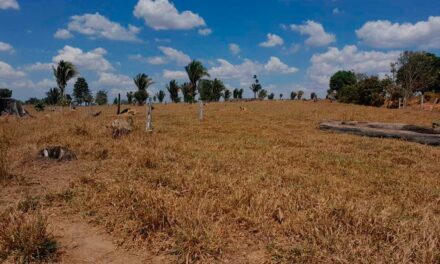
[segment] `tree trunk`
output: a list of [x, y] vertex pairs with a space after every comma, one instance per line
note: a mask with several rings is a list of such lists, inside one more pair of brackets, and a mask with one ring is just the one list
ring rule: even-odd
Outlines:
[[363, 136], [385, 138], [392, 138], [405, 140], [433, 146], [440, 146], [440, 131], [437, 129], [405, 124], [398, 124], [366, 122], [352, 122], [331, 121], [320, 123], [319, 129], [326, 130]]

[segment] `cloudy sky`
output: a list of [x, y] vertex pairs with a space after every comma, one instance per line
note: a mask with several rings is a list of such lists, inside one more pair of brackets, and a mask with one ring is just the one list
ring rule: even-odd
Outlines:
[[[152, 92], [163, 89], [169, 80], [187, 81], [182, 67], [193, 59], [200, 60], [208, 68], [212, 78], [221, 78], [229, 88], [244, 88], [246, 96], [252, 94], [248, 88], [254, 74], [258, 75], [263, 85], [269, 92], [289, 94], [293, 90], [314, 91], [323, 96], [327, 88], [329, 76], [338, 70], [344, 69], [379, 75], [388, 72], [390, 62], [395, 61], [401, 51], [408, 49], [415, 50], [425, 50], [439, 54], [440, 44], [440, 5], [430, 0], [220, 0], [0, 0], [0, 87], [12, 88], [16, 98], [42, 97], [48, 89], [55, 86], [51, 70], [52, 65], [62, 59], [73, 62], [88, 81], [92, 90], [106, 89], [112, 97], [119, 92], [135, 90], [131, 77], [141, 72], [151, 75], [155, 82]], [[70, 81], [68, 89], [71, 93], [74, 81]]]

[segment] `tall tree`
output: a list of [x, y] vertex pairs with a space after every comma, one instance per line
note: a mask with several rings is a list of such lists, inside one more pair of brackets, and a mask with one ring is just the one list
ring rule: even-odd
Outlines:
[[194, 99], [193, 98], [192, 87], [190, 83], [185, 83], [181, 86], [181, 90], [183, 95], [184, 102], [189, 103], [193, 102]]
[[76, 68], [72, 63], [67, 61], [61, 60], [58, 64], [56, 68], [52, 66], [53, 70], [53, 73], [57, 83], [60, 94], [61, 99], [64, 99], [65, 93], [65, 89], [69, 80], [73, 78], [78, 75], [78, 72]]
[[304, 94], [304, 93], [301, 89], [299, 92], [298, 90], [297, 96], [298, 100], [301, 100]]
[[228, 101], [230, 99], [231, 95], [231, 93], [229, 89], [227, 89], [224, 91], [224, 95], [223, 96], [225, 101]]
[[238, 95], [238, 99], [242, 99], [243, 98], [243, 94], [244, 90], [242, 88], [238, 90], [238, 94], [236, 95]]
[[80, 105], [84, 102], [86, 101], [86, 99], [90, 94], [90, 92], [88, 84], [85, 78], [79, 77], [74, 85], [73, 95], [77, 103]]
[[171, 101], [173, 101], [174, 103], [178, 103], [182, 100], [181, 99], [179, 96], [179, 92], [181, 88], [176, 80], [172, 80], [166, 87], [169, 93]]
[[5, 88], [0, 88], [0, 98], [8, 98], [12, 97], [12, 90]]
[[128, 104], [132, 104], [133, 102], [134, 95], [132, 91], [129, 92], [128, 91], [126, 95]]
[[[350, 71], [338, 71], [332, 76], [330, 80], [328, 94], [336, 94], [336, 98], [338, 97], [338, 93], [344, 86], [356, 84], [357, 80], [356, 75], [354, 72]], [[302, 98], [297, 98], [300, 99]]]
[[267, 96], [267, 91], [265, 89], [261, 89], [258, 93], [258, 97], [260, 100], [264, 100]]
[[254, 82], [251, 86], [250, 88], [254, 94], [254, 99], [257, 99], [257, 94], [262, 88], [261, 84], [260, 84], [257, 76], [255, 75], [252, 77], [254, 78]]
[[290, 95], [291, 100], [295, 100], [297, 96], [297, 93], [293, 91], [292, 91]]
[[107, 91], [101, 90], [99, 91], [98, 91], [96, 95], [95, 102], [99, 105], [103, 105], [107, 104], [108, 100]]
[[160, 90], [157, 94], [156, 96], [159, 102], [161, 103], [163, 102], [166, 95], [164, 91]]
[[217, 79], [214, 79], [212, 82], [212, 90], [211, 101], [219, 101], [220, 99], [223, 95], [223, 93], [226, 89], [225, 85], [224, 84], [221, 80]]
[[187, 74], [190, 82], [190, 90], [188, 95], [187, 95], [190, 102], [192, 103], [195, 101], [196, 91], [198, 86], [198, 82], [205, 76], [209, 77], [210, 76], [207, 70], [200, 61], [195, 61], [190, 62], [185, 68]]
[[45, 100], [48, 105], [54, 105], [58, 104], [58, 103], [60, 99], [61, 98], [59, 89], [55, 87], [51, 89], [46, 93], [46, 97], [47, 96]]
[[154, 83], [151, 78], [147, 75], [143, 73], [140, 73], [133, 78], [133, 80], [135, 84], [138, 89], [138, 91], [134, 93], [134, 97], [139, 105], [143, 105], [148, 97], [148, 88]]
[[398, 64], [399, 68], [397, 72], [397, 83], [401, 85], [403, 89], [405, 98], [408, 98], [418, 91], [423, 92], [427, 90], [436, 80], [439, 74], [435, 66], [436, 60], [435, 55], [424, 52], [420, 52], [404, 51], [400, 56], [398, 60]]

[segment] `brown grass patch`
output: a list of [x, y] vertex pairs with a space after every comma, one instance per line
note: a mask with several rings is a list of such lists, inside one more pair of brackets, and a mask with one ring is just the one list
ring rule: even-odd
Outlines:
[[33, 210], [34, 203], [30, 204], [28, 201], [19, 206], [19, 210], [11, 209], [6, 210], [0, 214], [0, 260], [12, 259], [18, 263], [46, 262], [55, 260], [57, 248], [57, 244], [54, 238], [47, 229], [47, 219], [39, 212]]
[[87, 109], [79, 109], [73, 113], [51, 113], [51, 120], [41, 118], [43, 114], [35, 113], [36, 119], [13, 121], [2, 126], [21, 128], [11, 148], [12, 155], [19, 157], [31, 147], [37, 149], [49, 144], [67, 146], [78, 154], [79, 159], [73, 163], [49, 164], [43, 169], [31, 164], [13, 165], [11, 171], [40, 178], [48, 183], [55, 174], [64, 176], [74, 183], [64, 192], [46, 196], [46, 201], [69, 208], [97, 224], [103, 226], [125, 246], [148, 249], [158, 254], [175, 254], [182, 263], [215, 263], [225, 261], [232, 263], [246, 263], [257, 252], [262, 262], [273, 263], [438, 263], [440, 256], [440, 149], [397, 140], [370, 138], [324, 132], [317, 129], [320, 120], [356, 120], [409, 123], [429, 126], [432, 121], [439, 118], [437, 113], [406, 110], [393, 110], [323, 102], [275, 101], [271, 102], [251, 102], [246, 104], [247, 111], [240, 111], [239, 103], [213, 103], [206, 109], [204, 122], [199, 122], [196, 105], [156, 105], [154, 113], [154, 133], [145, 133], [145, 115], [134, 116], [134, 131], [115, 141], [105, 126], [115, 118], [115, 107], [101, 107], [102, 114], [95, 118], [89, 117]]

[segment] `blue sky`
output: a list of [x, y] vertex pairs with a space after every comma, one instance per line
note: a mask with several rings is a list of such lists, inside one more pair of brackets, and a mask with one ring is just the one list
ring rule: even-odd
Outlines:
[[[174, 78], [181, 82], [187, 81], [182, 68], [191, 59], [202, 60], [213, 78], [218, 77], [230, 88], [244, 88], [246, 95], [251, 96], [249, 88], [254, 73], [258, 75], [265, 89], [276, 94], [282, 93], [286, 96], [293, 90], [304, 90], [307, 94], [313, 91], [324, 97], [330, 75], [338, 70], [345, 69], [383, 76], [388, 70], [390, 62], [395, 61], [402, 50], [425, 50], [438, 53], [440, 46], [440, 6], [431, 0], [410, 1], [406, 0], [273, 0], [269, 1], [227, 0], [124, 0], [0, 0], [0, 86], [13, 89], [15, 97], [23, 99], [33, 96], [42, 97], [48, 89], [55, 86], [50, 66], [62, 59], [69, 60], [75, 63], [93, 91], [106, 89], [111, 97], [135, 89], [130, 78], [143, 71], [156, 81], [151, 89], [152, 93], [165, 88], [166, 83]], [[69, 83], [68, 92], [72, 90], [74, 80]]]

